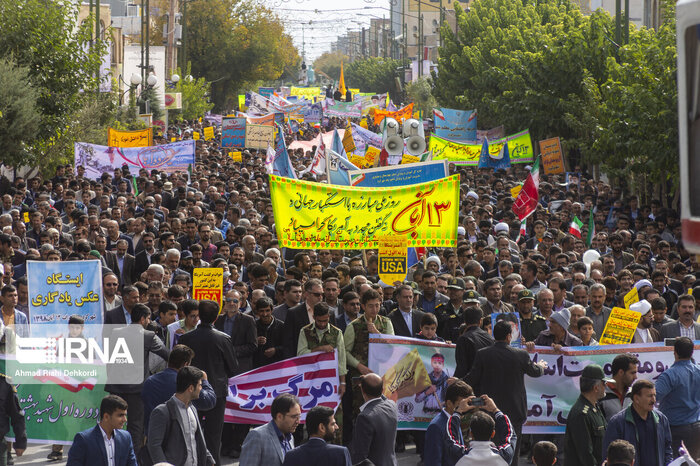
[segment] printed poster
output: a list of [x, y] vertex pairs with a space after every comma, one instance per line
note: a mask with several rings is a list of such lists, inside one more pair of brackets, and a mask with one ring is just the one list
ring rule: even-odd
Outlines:
[[245, 147], [255, 149], [266, 149], [268, 146], [273, 144], [275, 127], [273, 126], [250, 124], [249, 122], [246, 126], [246, 142]]
[[113, 147], [125, 148], [126, 147], [145, 147], [153, 145], [153, 129], [149, 128], [140, 130], [128, 131], [117, 130], [113, 128], [108, 128], [108, 146]]
[[231, 148], [245, 148], [246, 130], [246, 118], [230, 118], [223, 118], [222, 127], [221, 146]]

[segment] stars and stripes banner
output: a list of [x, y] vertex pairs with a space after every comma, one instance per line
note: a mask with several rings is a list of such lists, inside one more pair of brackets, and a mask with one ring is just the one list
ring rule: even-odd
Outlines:
[[275, 397], [284, 393], [291, 393], [299, 398], [301, 405], [301, 423], [305, 421], [306, 413], [315, 406], [326, 406], [335, 410], [339, 404], [338, 388], [339, 384], [337, 352], [329, 353], [318, 352], [299, 356], [261, 367], [229, 379], [229, 393], [226, 400], [225, 423], [262, 424], [269, 422], [271, 418], [271, 405]]

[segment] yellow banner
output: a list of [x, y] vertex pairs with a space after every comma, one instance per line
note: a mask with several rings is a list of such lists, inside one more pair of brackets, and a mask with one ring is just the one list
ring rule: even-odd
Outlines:
[[406, 278], [407, 272], [407, 243], [405, 237], [388, 237], [380, 240], [378, 251], [378, 274], [380, 279], [387, 285], [393, 285], [397, 282], [403, 283]]
[[204, 139], [207, 140], [214, 139], [214, 127], [212, 126], [208, 127], [205, 127], [203, 130]]
[[238, 151], [236, 152], [230, 152], [229, 155], [234, 162], [242, 162], [242, 152]]
[[400, 163], [401, 164], [408, 164], [420, 162], [420, 156], [415, 156], [408, 154], [404, 154]]
[[321, 96], [321, 91], [320, 87], [307, 87], [309, 88], [301, 87], [291, 87], [290, 92], [290, 96], [297, 96], [306, 98], [308, 100], [313, 101], [315, 97]]
[[199, 132], [194, 131], [193, 134], [193, 138], [194, 140], [198, 140], [200, 139], [200, 135]]
[[238, 100], [239, 110], [241, 111], [245, 111], [246, 107], [245, 102], [245, 96], [244, 94], [242, 95], [238, 95]]
[[218, 302], [221, 308], [223, 293], [223, 268], [195, 268], [193, 271], [193, 291], [192, 298], [198, 300], [212, 300]]
[[375, 166], [377, 162], [381, 152], [381, 149], [378, 148], [373, 146], [367, 145], [369, 146], [366, 146], [365, 158], [368, 160], [372, 160], [372, 166]]
[[421, 184], [388, 188], [363, 188], [329, 185], [270, 175], [271, 196], [280, 246], [303, 249], [319, 248], [332, 249], [377, 249], [380, 238], [388, 236], [402, 236], [407, 238], [407, 246], [456, 247], [459, 205], [459, 176], [453, 176]]
[[639, 302], [639, 298], [638, 289], [634, 286], [624, 297], [624, 304], [626, 309], [629, 309], [631, 305], [636, 303]]
[[349, 159], [351, 163], [359, 168], [370, 168], [376, 166], [380, 152], [380, 151], [372, 146], [368, 146], [364, 156], [353, 154], [351, 154]]
[[627, 309], [616, 307], [611, 310], [611, 313], [599, 342], [600, 345], [621, 344], [629, 344], [632, 340], [638, 324], [641, 317], [641, 313]]
[[420, 393], [432, 385], [428, 373], [419, 353], [416, 347], [386, 372], [383, 377], [384, 383], [384, 395], [389, 399], [396, 400]]
[[414, 104], [412, 103], [394, 112], [386, 110], [380, 109], [374, 109], [374, 124], [377, 125], [382, 122], [386, 118], [393, 118], [400, 123], [407, 119], [411, 118], [413, 114], [413, 108]]
[[144, 130], [124, 131], [116, 130], [112, 128], [108, 128], [108, 146], [113, 147], [125, 148], [132, 147], [142, 147], [153, 146], [153, 133], [152, 128], [142, 129]]
[[347, 154], [353, 152], [356, 148], [352, 134], [352, 127], [349, 122], [347, 127], [346, 127], [344, 135], [342, 139], [342, 143]]
[[[478, 165], [479, 160], [483, 144], [458, 142], [439, 137], [433, 134], [430, 138], [428, 149], [433, 151], [433, 160], [447, 160], [458, 165]], [[498, 155], [506, 142], [508, 143], [509, 156], [512, 163], [521, 163], [532, 162], [534, 154], [529, 129], [502, 139], [489, 142], [489, 153]]]

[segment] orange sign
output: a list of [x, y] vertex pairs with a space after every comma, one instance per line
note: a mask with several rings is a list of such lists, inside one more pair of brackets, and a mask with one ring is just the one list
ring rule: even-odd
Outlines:
[[545, 174], [563, 174], [566, 172], [564, 164], [563, 155], [559, 137], [539, 141], [541, 158]]

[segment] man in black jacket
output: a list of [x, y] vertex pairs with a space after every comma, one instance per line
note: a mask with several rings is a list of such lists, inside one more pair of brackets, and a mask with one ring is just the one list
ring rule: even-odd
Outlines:
[[278, 319], [273, 316], [273, 301], [269, 298], [265, 297], [258, 300], [254, 307], [254, 312], [258, 320], [256, 321], [257, 341], [257, 348], [253, 356], [253, 367], [256, 368], [283, 360], [283, 336], [284, 322]]
[[483, 317], [483, 311], [475, 305], [466, 309], [464, 313], [464, 321], [466, 325], [465, 331], [458, 339], [456, 343], [456, 350], [455, 354], [456, 362], [455, 377], [461, 378], [467, 375], [471, 369], [477, 352], [481, 349], [486, 347], [493, 346], [494, 338], [481, 328], [481, 324]]
[[396, 291], [396, 297], [398, 304], [398, 308], [391, 312], [388, 316], [392, 323], [394, 330], [394, 334], [398, 336], [413, 337], [420, 332], [420, 325], [422, 317], [425, 313], [419, 310], [413, 308], [414, 297], [412, 288], [408, 285], [399, 285]]
[[207, 300], [200, 300], [199, 305], [200, 324], [197, 328], [181, 336], [178, 342], [191, 348], [195, 353], [192, 365], [205, 371], [217, 397], [215, 408], [207, 411], [199, 412], [200, 421], [204, 430], [207, 447], [214, 458], [215, 464], [220, 464], [220, 449], [226, 398], [228, 391], [228, 379], [238, 373], [238, 363], [235, 357], [232, 342], [230, 336], [213, 328], [213, 324], [217, 317], [219, 310], [219, 305], [215, 301]]
[[518, 437], [514, 458], [511, 465], [517, 466], [521, 442], [522, 424], [526, 421], [527, 411], [526, 391], [524, 384], [524, 374], [534, 377], [542, 376], [547, 365], [545, 361], [541, 360], [536, 364], [532, 362], [527, 351], [510, 346], [511, 340], [512, 326], [507, 322], [501, 321], [496, 323], [493, 329], [495, 345], [478, 350], [471, 370], [464, 380], [472, 386], [476, 395], [487, 394], [509, 418]]

